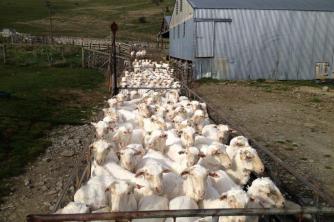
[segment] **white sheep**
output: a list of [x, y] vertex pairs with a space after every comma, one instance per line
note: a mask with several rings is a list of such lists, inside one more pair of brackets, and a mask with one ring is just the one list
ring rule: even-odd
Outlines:
[[89, 213], [90, 211], [89, 207], [86, 204], [78, 202], [69, 202], [64, 208], [60, 209], [55, 213], [58, 214], [80, 214]]
[[[285, 205], [285, 199], [280, 191], [270, 178], [258, 178], [252, 182], [252, 184], [248, 189], [247, 193], [249, 197], [250, 201], [248, 203], [247, 208], [283, 208]], [[258, 217], [254, 216], [247, 216], [247, 222], [257, 222], [259, 221]]]
[[118, 180], [117, 180], [113, 182], [104, 190], [109, 193], [111, 202], [109, 207], [111, 207], [111, 211], [113, 212], [117, 212], [122, 211], [122, 212], [127, 211], [136, 211], [137, 209], [137, 202], [134, 195], [134, 184], [130, 182]]
[[[146, 196], [141, 199], [138, 204], [138, 210], [141, 211], [145, 211], [164, 210], [168, 210], [169, 208], [169, 202], [167, 198], [155, 195], [150, 195], [152, 196]], [[163, 222], [166, 220], [163, 218], [157, 218], [155, 219], [134, 219], [131, 221], [136, 222]]]
[[145, 150], [144, 150], [142, 145], [140, 144], [129, 144], [125, 149], [121, 149], [117, 154], [118, 155], [120, 160], [120, 164], [123, 168], [132, 172], [134, 172], [134, 171], [144, 155], [145, 155]]
[[[181, 210], [194, 209], [198, 209], [198, 206], [196, 202], [191, 198], [187, 196], [180, 196], [170, 200], [169, 205], [169, 210]], [[194, 222], [200, 219], [201, 218], [195, 217], [183, 217], [181, 218], [176, 218], [176, 222]], [[166, 222], [173, 222], [172, 218], [168, 218], [167, 217]]]
[[105, 140], [101, 139], [102, 140], [99, 140], [90, 145], [91, 153], [93, 154], [94, 160], [98, 163], [96, 164], [102, 165], [106, 162], [113, 161], [118, 163], [119, 162], [119, 158], [118, 160], [115, 150], [116, 149], [115, 144], [109, 143]]
[[251, 171], [252, 172], [256, 172], [254, 173], [260, 174], [264, 172], [264, 166], [262, 162], [255, 149], [254, 149], [250, 147], [239, 148], [238, 150], [234, 156], [232, 160], [232, 164], [231, 168], [226, 170], [226, 171], [231, 178], [238, 184], [243, 185], [247, 183], [249, 179]]
[[221, 170], [217, 170], [219, 171], [211, 172], [209, 174], [208, 181], [218, 192], [220, 194], [224, 193], [232, 189], [233, 188], [240, 188], [240, 186], [235, 183], [228, 175], [225, 171]]
[[88, 206], [93, 210], [95, 210], [108, 206], [108, 200], [105, 194], [105, 190], [109, 184], [113, 183], [115, 180], [115, 178], [110, 176], [96, 176], [94, 177], [93, 177], [75, 193], [74, 197], [74, 201], [80, 203], [86, 204]]

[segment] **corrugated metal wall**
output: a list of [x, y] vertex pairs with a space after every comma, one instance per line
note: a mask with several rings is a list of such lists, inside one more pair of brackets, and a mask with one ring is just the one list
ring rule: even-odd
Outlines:
[[[193, 19], [190, 19], [170, 29], [170, 43], [169, 54], [170, 56], [186, 60], [190, 60], [192, 61], [194, 57], [194, 40], [193, 42], [195, 30], [194, 29], [194, 24]], [[184, 28], [184, 24], [185, 26], [185, 31]]]
[[[315, 62], [329, 62], [330, 66], [329, 72], [331, 77], [334, 78], [333, 72], [334, 46], [334, 13], [330, 12], [297, 11], [271, 10], [248, 10], [206, 9], [195, 9], [195, 19], [203, 21], [207, 19], [216, 19], [214, 27], [214, 55], [211, 59], [205, 58], [195, 58], [194, 64], [196, 64], [197, 78], [204, 76], [211, 76], [215, 78], [232, 80], [251, 79], [306, 80], [315, 78]], [[190, 55], [186, 53], [190, 46], [181, 44], [177, 47], [183, 47], [173, 55], [178, 58], [179, 53], [183, 55], [187, 54], [187, 60]], [[209, 49], [203, 49], [203, 43], [200, 47], [196, 46], [196, 50], [200, 50], [197, 55], [206, 54]], [[209, 28], [202, 25], [197, 25], [197, 32], [202, 33]], [[232, 23], [223, 22], [218, 19], [232, 18]], [[206, 47], [211, 47], [209, 43]]]

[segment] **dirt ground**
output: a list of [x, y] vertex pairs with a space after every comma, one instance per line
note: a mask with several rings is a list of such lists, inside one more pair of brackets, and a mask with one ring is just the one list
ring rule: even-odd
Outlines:
[[225, 118], [229, 120], [233, 125], [237, 126], [243, 131], [252, 136], [254, 140], [263, 145], [302, 174], [318, 181], [326, 191], [334, 194], [334, 92], [334, 88], [324, 89], [320, 86], [302, 86], [285, 83], [269, 82], [206, 82], [207, 83], [195, 84], [195, 91], [199, 93], [204, 99], [218, 108]]
[[[51, 131], [48, 137], [53, 144], [46, 150], [45, 154], [41, 155], [37, 160], [27, 166], [24, 174], [10, 179], [6, 182], [11, 185], [10, 194], [3, 198], [3, 202], [0, 206], [0, 222], [21, 222], [26, 221], [27, 214], [46, 214], [52, 212], [63, 190], [67, 184], [71, 175], [79, 164], [84, 165], [82, 161], [89, 145], [92, 141], [94, 136], [94, 130], [92, 126], [88, 125], [80, 126], [63, 126]], [[75, 191], [72, 185], [69, 190], [71, 192]]]

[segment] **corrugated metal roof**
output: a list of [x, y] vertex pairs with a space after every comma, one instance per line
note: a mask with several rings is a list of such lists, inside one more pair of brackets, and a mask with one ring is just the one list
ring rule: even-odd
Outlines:
[[168, 25], [170, 23], [172, 16], [165, 16], [164, 18]]
[[188, 0], [190, 4], [191, 4], [193, 8], [206, 9], [248, 9], [269, 10], [288, 10], [311, 11], [334, 11], [334, 0]]

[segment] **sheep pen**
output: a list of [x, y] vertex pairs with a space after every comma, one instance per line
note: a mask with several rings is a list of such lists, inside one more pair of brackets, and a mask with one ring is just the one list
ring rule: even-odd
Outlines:
[[[134, 60], [131, 71], [125, 71], [120, 80], [120, 92], [107, 101], [108, 107], [103, 109], [104, 117], [101, 121], [93, 124], [96, 129], [96, 140], [88, 149], [88, 164], [83, 173], [81, 168], [77, 170], [71, 179], [76, 179], [78, 190], [64, 205], [61, 198], [54, 215], [28, 215], [28, 221], [94, 221], [131, 220], [168, 221], [216, 221], [225, 222], [292, 221], [299, 219], [318, 221], [327, 221], [325, 217], [321, 218], [318, 214], [333, 214], [333, 209], [324, 204], [315, 187], [305, 188], [305, 181], [297, 175], [272, 154], [240, 134], [238, 130], [230, 126], [227, 121], [216, 116], [217, 112], [190, 89], [174, 79], [174, 69], [165, 63], [159, 63], [148, 60]], [[78, 172], [83, 174], [76, 178]], [[62, 196], [66, 196], [66, 190]]]

